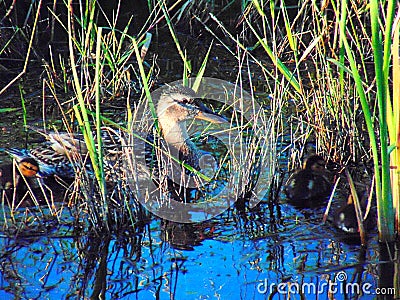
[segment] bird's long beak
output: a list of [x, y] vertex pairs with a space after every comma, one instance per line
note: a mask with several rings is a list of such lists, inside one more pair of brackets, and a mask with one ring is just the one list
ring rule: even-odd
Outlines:
[[227, 123], [228, 121], [223, 117], [219, 115], [212, 112], [212, 113], [201, 111], [199, 111], [197, 115], [194, 117], [197, 119], [204, 120], [213, 123]]
[[198, 112], [195, 117], [197, 119], [204, 120], [213, 123], [228, 123], [228, 120], [227, 120], [222, 116], [213, 112], [213, 111], [206, 107], [202, 102], [197, 99], [195, 99], [195, 102], [199, 111]]

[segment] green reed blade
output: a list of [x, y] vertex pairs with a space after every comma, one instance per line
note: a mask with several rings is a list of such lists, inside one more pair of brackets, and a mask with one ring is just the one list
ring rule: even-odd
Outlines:
[[17, 111], [21, 108], [0, 108], [0, 113], [8, 113]]
[[260, 36], [254, 28], [249, 22], [246, 18], [246, 21], [249, 27], [252, 31], [261, 45], [272, 61], [273, 63], [284, 76], [288, 81], [295, 89], [299, 94], [302, 94], [302, 90], [299, 83], [292, 73], [289, 70], [282, 62], [274, 53], [270, 47], [268, 45], [267, 40], [264, 36], [264, 38], [260, 37]]
[[292, 31], [287, 12], [286, 7], [284, 0], [282, 0], [281, 3], [282, 8], [283, 12], [284, 22], [286, 33], [289, 43], [289, 45], [291, 49], [294, 53], [294, 56], [297, 57], [297, 45], [295, 37]]
[[27, 112], [25, 102], [25, 96], [24, 98], [25, 92], [21, 84], [18, 85], [19, 89], [21, 102], [22, 112], [23, 119], [23, 123], [25, 130], [27, 127]]
[[158, 120], [156, 110], [154, 104], [152, 100], [151, 94], [148, 82], [148, 78], [146, 75], [143, 64], [143, 61], [141, 57], [136, 39], [132, 39], [132, 44], [134, 48], [135, 53], [139, 68], [140, 75], [142, 80], [143, 86], [145, 93], [153, 119], [154, 119], [154, 124], [157, 130], [159, 131]]
[[185, 49], [184, 54], [184, 61], [188, 62], [187, 64], [184, 64], [182, 79], [182, 85], [184, 86], [188, 86], [189, 77], [191, 72], [191, 70], [190, 61], [187, 60], [187, 54]]
[[[339, 36], [339, 60], [340, 64], [344, 65], [345, 57], [345, 53], [346, 51], [344, 45], [343, 38], [345, 38], [344, 31], [346, 27], [347, 13], [347, 2], [348, 1], [345, 0], [341, 1], [341, 10], [340, 15], [339, 26], [340, 30], [343, 30]], [[340, 92], [340, 96], [344, 95], [345, 91], [344, 69], [340, 68], [339, 67], [339, 72]]]
[[[99, 171], [97, 179], [103, 196], [103, 200], [105, 200], [107, 191], [106, 190], [105, 176], [104, 172], [102, 140], [101, 127], [101, 119], [100, 100], [100, 96], [101, 90], [100, 92], [101, 70], [100, 68], [101, 64], [101, 54], [102, 40], [101, 42], [102, 36], [102, 28], [99, 26], [97, 36], [96, 50], [95, 71], [95, 85], [96, 107], [96, 119], [95, 117], [96, 125], [97, 145], [98, 169]], [[107, 201], [103, 201], [106, 208], [107, 210], [106, 202]], [[106, 212], [103, 216], [107, 216]]]
[[[394, 215], [390, 179], [390, 166], [387, 146], [388, 142], [387, 111], [387, 94], [389, 85], [388, 78], [388, 66], [389, 62], [384, 62], [384, 59], [388, 60], [390, 57], [390, 53], [384, 54], [383, 43], [390, 43], [384, 46], [386, 51], [390, 51], [391, 39], [391, 29], [386, 37], [384, 42], [382, 39], [379, 14], [380, 10], [380, 2], [377, 0], [370, 0], [370, 6], [372, 40], [372, 44], [376, 81], [378, 106], [379, 134], [381, 150], [381, 166], [382, 178], [381, 197], [377, 198], [378, 206], [378, 229], [381, 240], [394, 240]], [[393, 16], [391, 20], [386, 19], [386, 26], [392, 28], [392, 24], [394, 14], [390, 11], [390, 5], [387, 17]]]
[[[98, 165], [98, 160], [97, 153], [95, 150], [95, 144], [89, 120], [81, 87], [77, 71], [77, 67], [75, 61], [74, 51], [73, 46], [72, 28], [71, 19], [72, 11], [69, 11], [67, 20], [68, 24], [68, 40], [71, 68], [73, 77], [73, 81], [75, 89], [75, 94], [78, 100], [79, 106], [74, 106], [74, 111], [83, 134], [84, 138], [88, 151], [95, 173], [95, 174], [99, 174]], [[68, 0], [68, 6], [70, 10], [72, 4], [72, 0]]]
[[192, 86], [192, 89], [196, 92], [197, 92], [203, 78], [204, 74], [207, 64], [209, 56], [210, 53], [213, 45], [213, 41], [212, 41], [207, 52], [205, 56], [198, 72], [195, 80]]
[[166, 8], [164, 0], [161, 5], [162, 10], [168, 27], [171, 35], [178, 51], [181, 57], [185, 67], [189, 72], [190, 73], [191, 72], [191, 68], [190, 65], [186, 59], [184, 52], [183, 52], [176, 34], [171, 20], [167, 9]]
[[393, 64], [392, 68], [393, 80], [393, 84], [392, 103], [388, 100], [388, 126], [390, 143], [393, 150], [390, 154], [390, 161], [392, 189], [393, 205], [396, 209], [396, 216], [397, 232], [400, 233], [400, 37], [399, 39], [400, 31], [400, 11], [394, 23], [392, 50], [393, 56]]

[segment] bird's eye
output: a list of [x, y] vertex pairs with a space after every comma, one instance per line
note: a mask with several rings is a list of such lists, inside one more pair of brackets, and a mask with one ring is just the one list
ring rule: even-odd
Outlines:
[[189, 103], [189, 99], [185, 98], [184, 98], [180, 101], [184, 104], [185, 104]]

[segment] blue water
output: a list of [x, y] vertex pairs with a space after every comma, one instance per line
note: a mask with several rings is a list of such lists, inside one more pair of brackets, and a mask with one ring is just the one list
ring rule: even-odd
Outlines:
[[[67, 222], [48, 229], [47, 233], [29, 232], [16, 238], [3, 235], [0, 240], [0, 299], [65, 299], [88, 298], [102, 291], [107, 299], [268, 299], [288, 299], [287, 292], [291, 291], [290, 299], [300, 299], [301, 287], [305, 288], [304, 296], [308, 299], [328, 299], [328, 283], [333, 284], [332, 289], [335, 299], [345, 299], [345, 283], [351, 283], [365, 288], [361, 299], [373, 299], [377, 296], [371, 294], [378, 285], [379, 253], [375, 234], [370, 237], [367, 248], [363, 250], [360, 245], [343, 242], [343, 235], [328, 224], [321, 224], [320, 214], [309, 217], [289, 204], [281, 204], [271, 209], [267, 203], [262, 203], [252, 211], [242, 212], [232, 209], [204, 223], [184, 225], [153, 219], [142, 227], [110, 236], [101, 234], [97, 237], [77, 234]], [[344, 275], [348, 281], [341, 281]]]

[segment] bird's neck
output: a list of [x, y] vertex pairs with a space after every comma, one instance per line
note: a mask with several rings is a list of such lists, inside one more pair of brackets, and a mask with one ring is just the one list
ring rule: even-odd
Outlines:
[[180, 159], [191, 165], [193, 167], [197, 168], [198, 164], [200, 150], [196, 146], [190, 139], [186, 127], [186, 122], [181, 122], [177, 123], [171, 122], [160, 122], [164, 139], [167, 143], [169, 147], [172, 147], [179, 152]]

